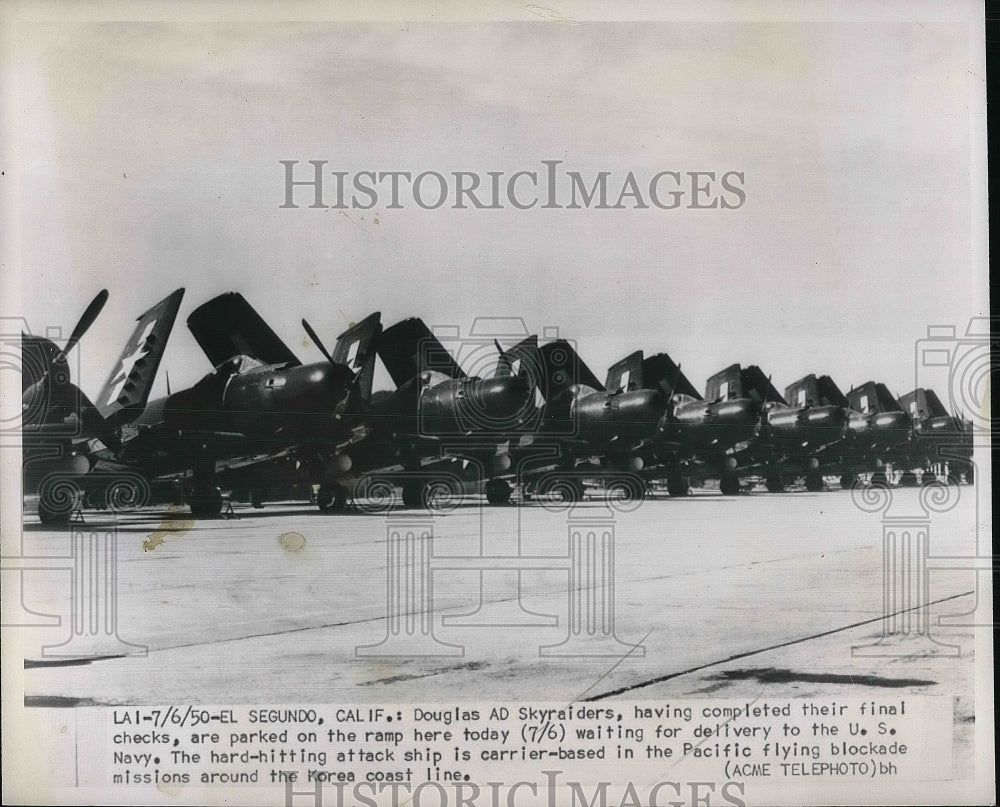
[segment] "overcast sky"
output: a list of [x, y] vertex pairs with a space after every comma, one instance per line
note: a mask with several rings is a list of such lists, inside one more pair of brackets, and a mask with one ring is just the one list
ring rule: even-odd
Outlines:
[[[973, 172], [985, 165], [973, 148], [982, 91], [975, 35], [983, 23], [972, 14], [972, 28], [960, 22], [601, 22], [319, 24], [40, 24], [19, 32], [13, 73], [16, 162], [5, 167], [18, 194], [11, 251], [20, 283], [20, 310], [36, 333], [56, 324], [69, 331], [92, 296], [107, 286], [111, 301], [80, 347], [81, 386], [95, 395], [138, 315], [179, 285], [188, 291], [164, 361], [175, 391], [211, 369], [183, 322], [194, 307], [222, 291], [240, 290], [305, 362], [322, 358], [298, 325], [304, 315], [329, 345], [349, 322], [381, 309], [386, 325], [409, 315], [467, 331], [476, 316], [521, 316], [533, 332], [551, 326], [572, 339], [600, 378], [609, 364], [634, 349], [669, 352], [699, 389], [710, 374], [733, 362], [760, 365], [779, 388], [810, 372], [831, 374], [843, 389], [869, 379], [884, 380], [898, 395], [912, 388], [914, 343], [930, 324], [958, 324], [985, 310], [984, 255], [975, 253], [974, 215], [986, 208], [973, 194]], [[373, 210], [307, 209], [284, 209], [284, 160], [327, 160], [330, 171], [534, 171], [553, 158], [588, 178], [609, 170], [615, 194], [629, 170], [646, 179], [659, 171], [742, 171], [746, 201], [739, 209], [479, 210], [388, 208], [384, 197]]]

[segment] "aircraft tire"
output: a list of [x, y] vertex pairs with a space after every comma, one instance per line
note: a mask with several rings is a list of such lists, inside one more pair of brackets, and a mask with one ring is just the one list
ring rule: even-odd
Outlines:
[[851, 473], [845, 473], [839, 478], [841, 488], [847, 490], [852, 489], [857, 481], [856, 475]]
[[510, 500], [512, 492], [512, 488], [505, 480], [499, 479], [491, 479], [486, 483], [485, 490], [487, 501], [490, 505], [499, 505], [508, 504]]
[[403, 483], [402, 488], [402, 499], [404, 507], [414, 509], [425, 507], [425, 485], [422, 481], [410, 480]]
[[740, 482], [738, 477], [734, 476], [723, 476], [720, 480], [719, 487], [722, 494], [726, 496], [731, 496], [739, 494], [740, 490]]
[[41, 523], [48, 525], [63, 525], [68, 524], [72, 513], [80, 501], [82, 496], [79, 486], [73, 480], [55, 479], [49, 484], [44, 481], [39, 491], [38, 514]]
[[765, 483], [767, 490], [772, 493], [784, 492], [784, 481], [780, 474], [772, 474], [767, 476]]
[[673, 476], [668, 478], [667, 483], [667, 488], [668, 494], [672, 497], [681, 497], [689, 495], [690, 489], [690, 484], [687, 478], [679, 476]]
[[40, 500], [38, 506], [38, 515], [42, 524], [49, 525], [66, 525], [69, 521], [71, 510], [64, 508], [56, 508]]
[[806, 489], [810, 492], [818, 492], [822, 491], [824, 487], [824, 483], [822, 475], [815, 473], [806, 476], [805, 481]]
[[189, 505], [193, 516], [203, 518], [214, 518], [222, 512], [223, 501], [221, 492], [217, 487], [211, 486], [204, 488], [198, 489], [189, 496]]
[[331, 483], [322, 483], [319, 488], [316, 501], [320, 510], [326, 512], [339, 512], [345, 510], [347, 503], [347, 490], [343, 485]]

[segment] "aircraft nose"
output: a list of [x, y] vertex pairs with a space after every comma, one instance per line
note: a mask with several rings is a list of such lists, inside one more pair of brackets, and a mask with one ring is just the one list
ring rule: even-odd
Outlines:
[[521, 376], [507, 376], [482, 380], [477, 384], [471, 397], [473, 405], [482, 415], [487, 422], [493, 425], [511, 424], [528, 413], [528, 406], [532, 398], [527, 380]]
[[43, 420], [47, 393], [44, 382], [39, 381], [27, 387], [22, 393], [22, 427], [35, 426]]
[[322, 390], [322, 397], [326, 399], [326, 405], [339, 403], [348, 393], [354, 381], [354, 375], [348, 366], [341, 364], [326, 363], [298, 369], [306, 373], [306, 385], [315, 389]]
[[667, 410], [668, 398], [662, 389], [655, 390], [639, 390], [634, 393], [637, 397], [637, 409], [639, 413], [641, 422], [654, 426], [660, 422]]
[[872, 420], [872, 427], [881, 431], [887, 431], [908, 430], [910, 426], [910, 417], [904, 412], [896, 411], [898, 412], [887, 412], [876, 414]]
[[718, 421], [726, 425], [745, 426], [755, 425], [760, 416], [760, 408], [752, 399], [742, 399], [720, 403], [714, 412]]

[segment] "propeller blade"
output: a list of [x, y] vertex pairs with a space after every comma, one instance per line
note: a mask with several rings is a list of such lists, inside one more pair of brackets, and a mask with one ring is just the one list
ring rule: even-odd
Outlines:
[[91, 302], [73, 330], [66, 344], [57, 357], [55, 363], [63, 360], [91, 326], [107, 302], [110, 293], [104, 288]]
[[301, 321], [303, 326], [309, 337], [314, 343], [325, 357], [331, 364], [335, 363], [331, 355], [325, 347], [314, 330], [304, 318]]

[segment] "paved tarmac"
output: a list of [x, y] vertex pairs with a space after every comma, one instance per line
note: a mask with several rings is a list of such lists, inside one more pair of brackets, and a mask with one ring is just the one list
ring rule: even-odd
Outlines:
[[[712, 492], [612, 506], [597, 498], [568, 509], [552, 502], [490, 508], [473, 499], [432, 515], [405, 510], [324, 514], [309, 505], [235, 506], [236, 518], [195, 521], [182, 509], [151, 508], [118, 516], [92, 511], [76, 526], [78, 572], [70, 575], [71, 531], [44, 528], [27, 515], [22, 554], [49, 558], [33, 564], [53, 569], [23, 572], [23, 603], [29, 610], [61, 616], [60, 626], [15, 629], [10, 635], [23, 639], [25, 704], [32, 706], [151, 704], [458, 702], [476, 700], [564, 701], [738, 696], [769, 697], [864, 695], [871, 691], [956, 695], [956, 722], [972, 715], [973, 629], [938, 625], [937, 617], [971, 612], [976, 604], [977, 576], [967, 569], [931, 569], [926, 592], [905, 588], [905, 564], [890, 570], [893, 621], [884, 621], [883, 536], [890, 519], [910, 518], [912, 535], [928, 530], [930, 559], [976, 553], [974, 490], [966, 486], [944, 512], [929, 512], [919, 489], [893, 489], [889, 511], [866, 512], [849, 491], [759, 493], [731, 498]], [[71, 580], [117, 594], [117, 639], [106, 634], [115, 612], [100, 603], [71, 608]], [[915, 546], [890, 552], [900, 564], [918, 557]], [[105, 557], [118, 576], [101, 576]], [[81, 631], [67, 645], [73, 620]]]

